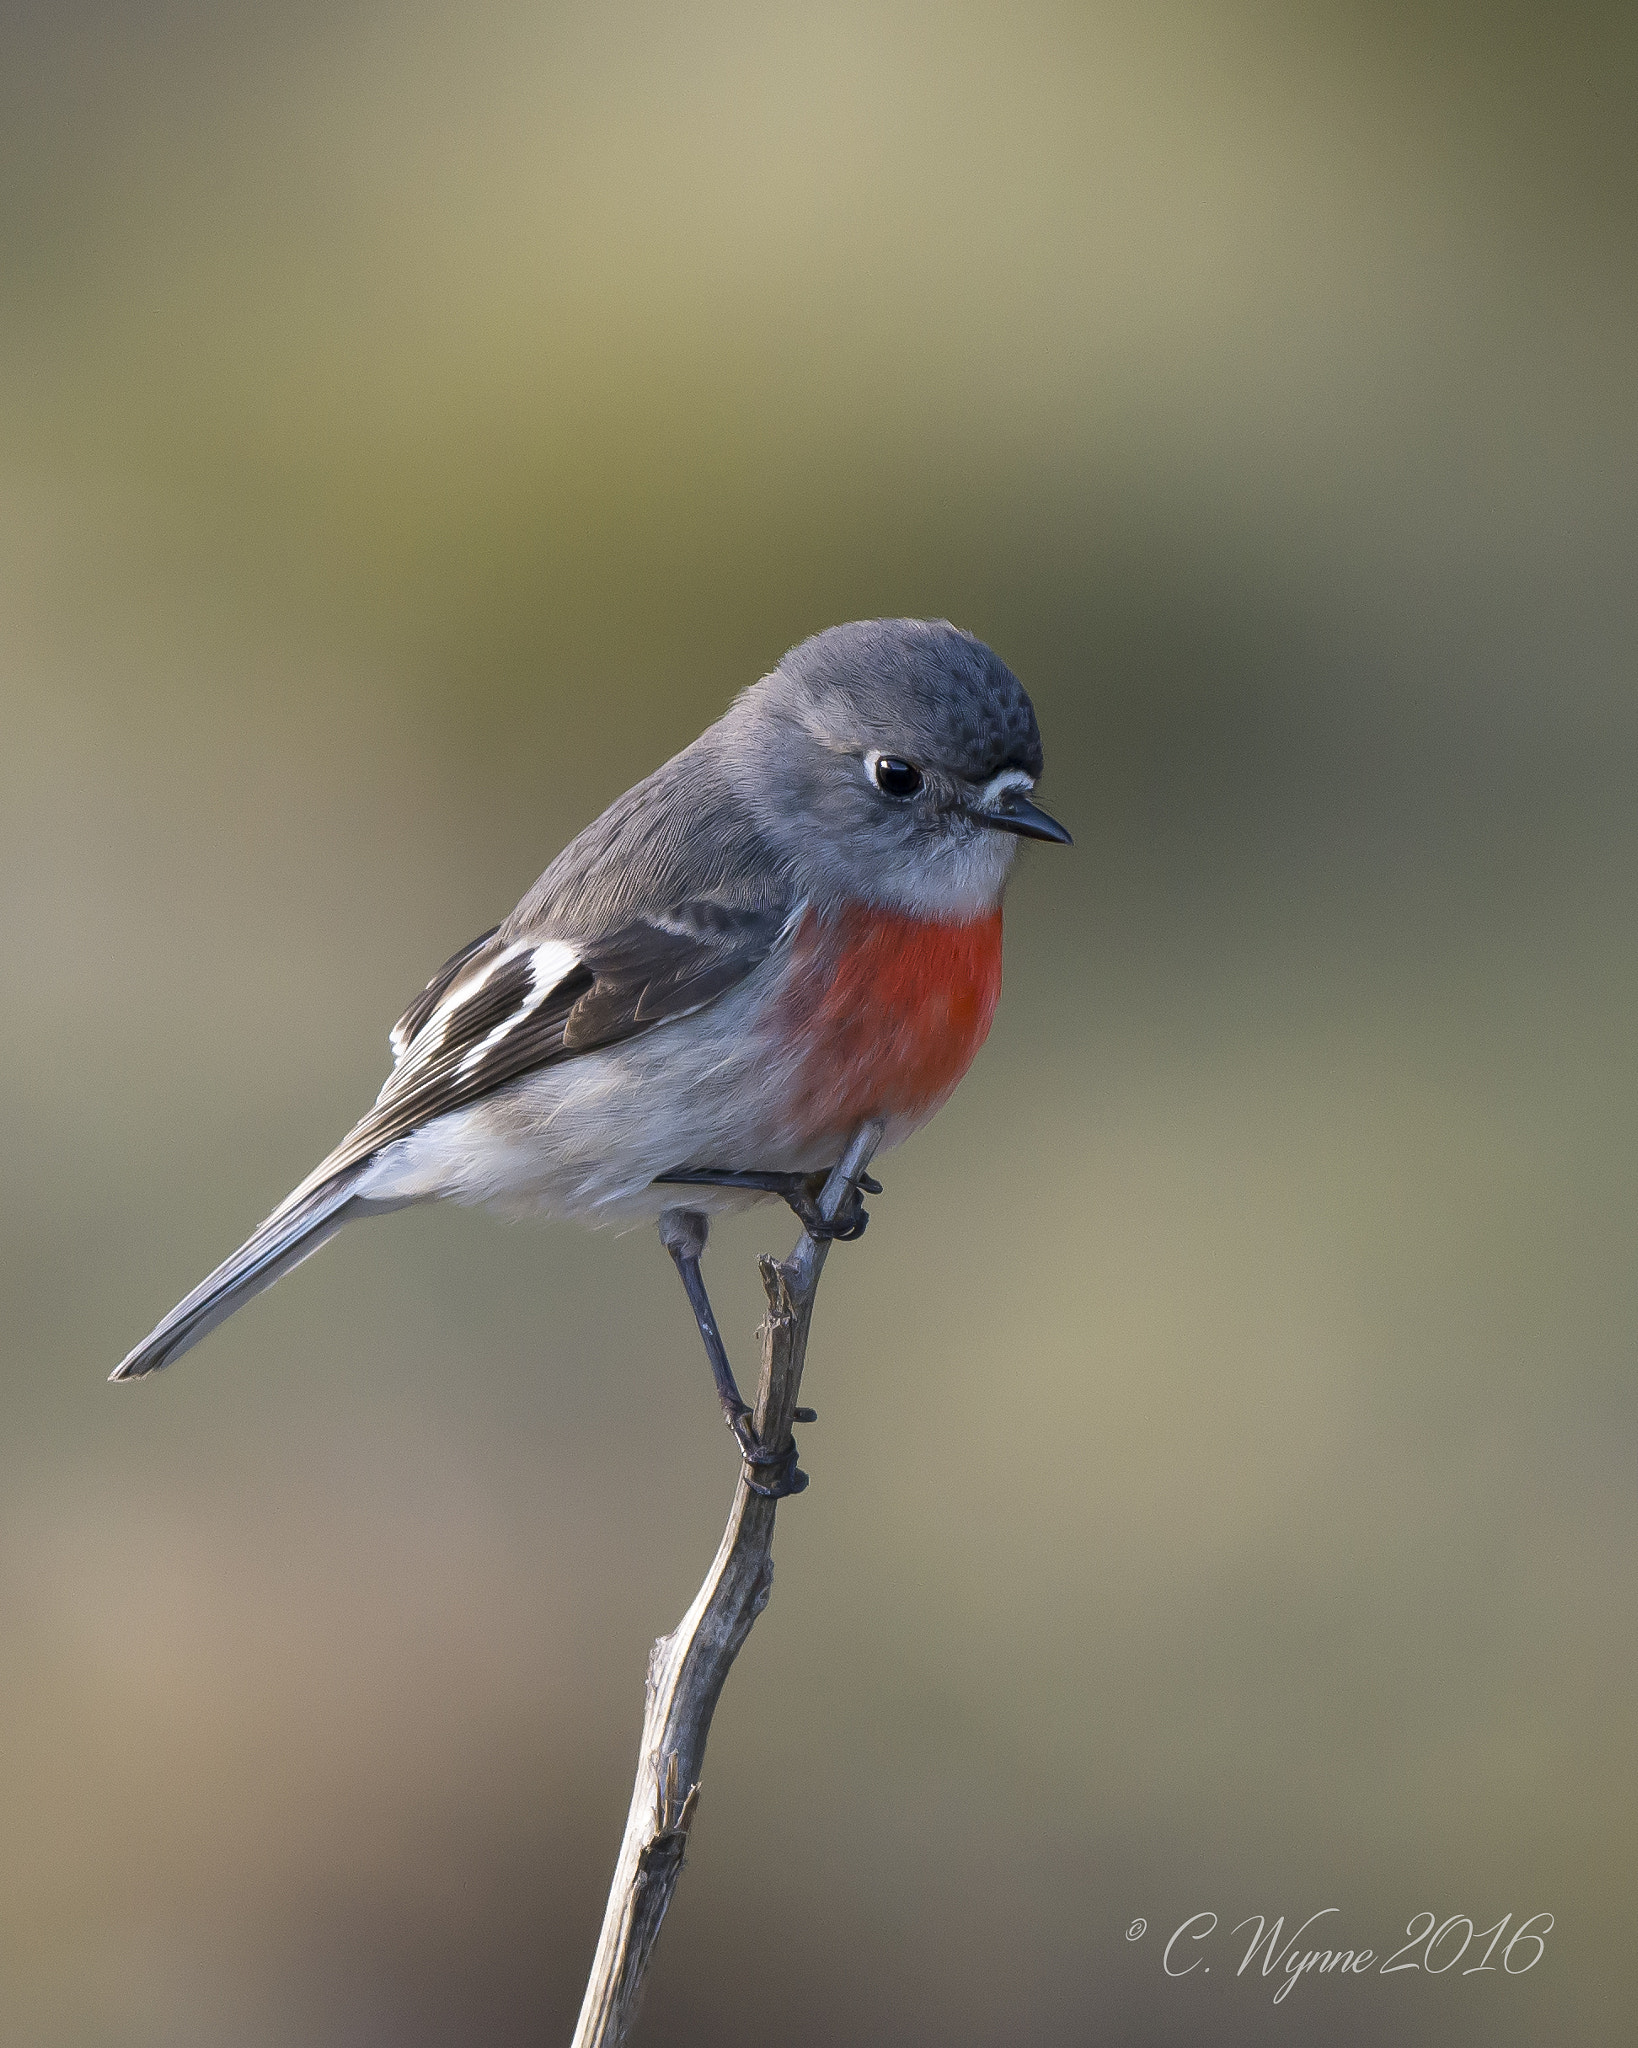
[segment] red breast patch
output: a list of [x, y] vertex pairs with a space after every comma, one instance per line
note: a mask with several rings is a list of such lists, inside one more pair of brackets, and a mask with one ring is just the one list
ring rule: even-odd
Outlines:
[[920, 1122], [933, 1113], [960, 1080], [988, 1034], [1001, 989], [1002, 920], [1000, 910], [967, 923], [936, 923], [856, 905], [824, 917], [810, 911], [796, 935], [789, 981], [778, 1007], [776, 1028], [803, 1045], [792, 1123], [805, 1135], [848, 1129], [872, 1116]]

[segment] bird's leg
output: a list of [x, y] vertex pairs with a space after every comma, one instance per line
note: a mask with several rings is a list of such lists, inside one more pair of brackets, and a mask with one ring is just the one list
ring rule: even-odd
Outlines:
[[[776, 1499], [805, 1490], [809, 1476], [798, 1469], [794, 1441], [784, 1451], [770, 1450], [759, 1441], [751, 1421], [752, 1411], [740, 1393], [705, 1287], [699, 1261], [708, 1235], [708, 1218], [699, 1211], [678, 1208], [665, 1210], [658, 1221], [661, 1239], [674, 1260], [691, 1305], [708, 1356], [719, 1402], [745, 1462], [747, 1484], [757, 1494]], [[813, 1410], [797, 1409], [794, 1418], [803, 1422], [816, 1419]]]
[[777, 1195], [789, 1205], [808, 1234], [817, 1241], [852, 1242], [862, 1236], [869, 1220], [861, 1195], [882, 1193], [881, 1184], [866, 1174], [850, 1185], [834, 1219], [827, 1221], [821, 1214], [817, 1202], [829, 1172], [810, 1174], [740, 1171], [705, 1168], [679, 1171], [658, 1177], [658, 1184], [699, 1185], [749, 1189]]

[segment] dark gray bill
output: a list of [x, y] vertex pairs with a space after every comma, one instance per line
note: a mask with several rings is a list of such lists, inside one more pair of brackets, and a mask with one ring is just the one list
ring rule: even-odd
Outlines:
[[1071, 834], [1046, 812], [1020, 795], [1008, 792], [994, 809], [973, 811], [969, 814], [979, 823], [1025, 837], [1067, 845], [1073, 844]]

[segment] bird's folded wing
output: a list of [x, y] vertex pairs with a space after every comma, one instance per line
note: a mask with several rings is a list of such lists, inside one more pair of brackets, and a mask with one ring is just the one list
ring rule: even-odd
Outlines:
[[795, 925], [788, 908], [748, 909], [703, 899], [634, 916], [590, 937], [505, 934], [504, 926], [474, 942], [444, 966], [390, 1034], [396, 1063], [373, 1109], [291, 1197], [291, 1201], [434, 1118], [476, 1101], [531, 1070], [608, 1046], [700, 1009], [747, 977]]
[[396, 1067], [462, 968], [487, 946], [501, 928], [497, 925], [476, 937], [447, 960], [392, 1028], [388, 1038]]

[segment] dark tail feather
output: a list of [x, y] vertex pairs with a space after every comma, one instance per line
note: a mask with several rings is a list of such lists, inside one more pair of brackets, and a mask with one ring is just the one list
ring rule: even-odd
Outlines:
[[109, 1376], [116, 1381], [139, 1377], [170, 1363], [246, 1302], [321, 1247], [354, 1215], [389, 1205], [363, 1202], [352, 1195], [362, 1168], [356, 1168], [277, 1209], [240, 1248], [179, 1303]]

